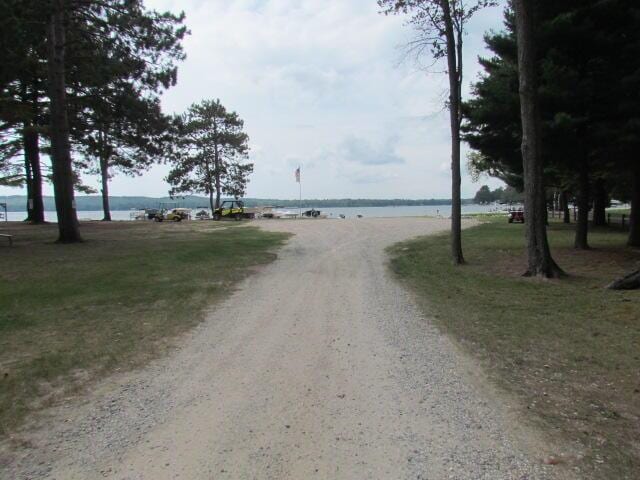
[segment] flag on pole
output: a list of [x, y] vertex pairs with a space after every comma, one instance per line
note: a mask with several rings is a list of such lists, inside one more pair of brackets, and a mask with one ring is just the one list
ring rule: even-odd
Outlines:
[[298, 167], [295, 171], [295, 178], [297, 183], [300, 183], [300, 167]]

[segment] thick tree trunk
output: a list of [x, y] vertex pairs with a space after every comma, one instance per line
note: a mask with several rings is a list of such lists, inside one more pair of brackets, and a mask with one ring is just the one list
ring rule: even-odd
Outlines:
[[42, 178], [40, 160], [39, 135], [37, 131], [31, 126], [26, 126], [23, 133], [25, 162], [29, 165], [30, 176], [28, 190], [28, 207], [29, 217], [28, 219], [31, 223], [38, 224], [45, 222], [44, 209], [44, 205], [42, 193]]
[[[27, 196], [26, 211], [27, 209], [27, 218], [23, 221], [28, 222], [32, 222], [33, 218], [33, 207], [32, 209], [33, 201], [33, 178], [31, 169], [31, 165], [27, 155], [26, 148], [26, 143], [25, 141], [24, 158], [24, 162]], [[23, 136], [23, 142], [24, 140], [24, 134]]]
[[568, 192], [564, 190], [560, 194], [560, 208], [562, 215], [563, 223], [569, 224], [571, 220], [571, 217], [568, 202]]
[[590, 204], [589, 167], [586, 159], [579, 165], [578, 179], [579, 183], [578, 188], [579, 189], [577, 201], [578, 212], [577, 219], [575, 239], [574, 245], [576, 249], [588, 249], [589, 209]]
[[[208, 192], [209, 200], [209, 204], [212, 214], [217, 207], [215, 206], [213, 197], [214, 195], [214, 173], [211, 168], [211, 167], [208, 155], [205, 158], [206, 177]], [[215, 163], [215, 159], [217, 156], [217, 151], [214, 154], [214, 165]]]
[[[215, 203], [215, 207], [216, 209], [220, 207], [221, 201], [222, 188], [221, 177], [222, 161], [220, 158], [220, 153], [218, 144], [216, 143], [214, 146], [214, 170], [213, 175], [215, 187], [215, 192], [216, 196]], [[216, 121], [213, 122], [214, 137], [218, 139], [218, 125]]]
[[640, 289], [640, 270], [637, 270], [613, 282], [607, 286], [608, 289], [619, 290], [625, 290]]
[[109, 195], [109, 184], [108, 159], [103, 156], [100, 160], [101, 185], [101, 189], [103, 212], [103, 221], [110, 221], [112, 220], [110, 212]]
[[[219, 208], [221, 203], [222, 186], [221, 179], [221, 161], [219, 157], [218, 145], [215, 145], [214, 150], [214, 179], [216, 196], [215, 201], [215, 209]], [[217, 136], [217, 131], [214, 123], [214, 130]]]
[[221, 186], [220, 175], [216, 173], [216, 178], [215, 182], [216, 186], [215, 207], [216, 209], [220, 207], [221, 203], [221, 197], [222, 193], [221, 190]]
[[69, 130], [67, 114], [65, 72], [65, 29], [64, 22], [65, 0], [52, 0], [52, 12], [49, 36], [49, 54], [48, 58], [50, 101], [50, 110], [52, 165], [54, 190], [58, 220], [59, 242], [64, 243], [72, 243], [82, 241], [80, 234], [75, 205], [74, 192], [74, 183], [69, 138]]
[[634, 247], [640, 247], [640, 162], [636, 162], [632, 171], [632, 195], [631, 202], [630, 225], [630, 230], [628, 240], [628, 245]]
[[525, 219], [528, 262], [528, 268], [525, 275], [549, 278], [559, 278], [563, 273], [551, 257], [546, 230], [546, 203], [543, 172], [543, 162], [540, 150], [540, 122], [538, 98], [534, 28], [534, 2], [530, 0], [515, 0], [514, 4], [516, 16], [519, 76], [519, 87], [521, 106], [523, 171], [524, 175]]
[[594, 183], [593, 206], [593, 226], [605, 226], [607, 223], [606, 211], [609, 200], [604, 180], [602, 179], [596, 179]]
[[[452, 260], [454, 264], [463, 264], [464, 260], [462, 248], [461, 231], [461, 180], [460, 157], [460, 105], [461, 101], [460, 78], [461, 69], [460, 62], [462, 58], [458, 58], [458, 53], [461, 49], [461, 45], [456, 45], [456, 38], [448, 0], [441, 2], [445, 27], [447, 51], [449, 86], [449, 104], [451, 139], [452, 200], [451, 227], [451, 248]], [[459, 37], [458, 42], [462, 41]]]

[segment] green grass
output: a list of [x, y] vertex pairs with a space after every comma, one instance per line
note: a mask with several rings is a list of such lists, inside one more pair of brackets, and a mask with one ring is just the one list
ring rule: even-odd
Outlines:
[[482, 212], [480, 213], [475, 213], [463, 214], [463, 217], [468, 218], [473, 218], [480, 221], [488, 221], [500, 219], [507, 219], [507, 212]]
[[59, 245], [51, 242], [55, 237], [55, 225], [36, 227], [11, 223], [8, 229], [15, 235], [13, 248], [1, 246], [0, 297], [0, 437], [16, 429], [30, 412], [51, 405], [89, 385], [91, 381], [114, 371], [134, 368], [163, 352], [177, 336], [203, 319], [205, 307], [231, 294], [234, 285], [254, 267], [274, 260], [276, 248], [286, 240], [287, 235], [262, 231], [256, 228], [224, 222], [183, 222], [179, 223], [121, 222], [110, 224], [92, 222], [82, 226], [82, 233], [87, 242], [75, 245]]
[[560, 223], [550, 227], [550, 240], [555, 258], [571, 276], [558, 282], [521, 278], [526, 266], [523, 225], [508, 225], [503, 218], [464, 231], [466, 266], [455, 267], [450, 263], [448, 236], [428, 237], [395, 245], [390, 251], [392, 270], [416, 292], [425, 309], [440, 327], [483, 363], [493, 381], [520, 399], [521, 410], [529, 419], [541, 423], [566, 449], [565, 461], [570, 468], [579, 469], [584, 478], [621, 479], [638, 477], [640, 470], [640, 442], [638, 426], [640, 419], [640, 292], [613, 292], [602, 287], [640, 262], [640, 252], [625, 248], [625, 232], [604, 229], [592, 231], [590, 240], [593, 250], [585, 252], [573, 251], [573, 229]]

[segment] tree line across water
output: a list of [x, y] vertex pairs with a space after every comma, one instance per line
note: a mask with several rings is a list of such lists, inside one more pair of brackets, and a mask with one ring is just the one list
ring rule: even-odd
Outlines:
[[[450, 199], [420, 199], [416, 200], [408, 199], [311, 199], [293, 200], [261, 198], [243, 198], [244, 205], [249, 207], [260, 206], [270, 206], [314, 208], [367, 207], [424, 206], [443, 206], [452, 204]], [[178, 203], [180, 207], [190, 208], [209, 207], [209, 197], [186, 195], [170, 197], [109, 196], [109, 204], [112, 210], [125, 210], [151, 208], [157, 208], [162, 204]], [[76, 207], [78, 211], [100, 211], [103, 206], [103, 197], [96, 195], [84, 195], [76, 197]], [[8, 211], [15, 212], [23, 212], [28, 199], [23, 195], [3, 197], [2, 202], [6, 203]], [[43, 196], [43, 203], [46, 211], [55, 211], [55, 198], [50, 196]], [[475, 204], [474, 199], [462, 199], [463, 204]]]
[[[129, 175], [140, 174], [155, 162], [167, 162], [172, 166], [168, 178], [172, 194], [205, 193], [212, 209], [218, 205], [223, 194], [236, 197], [243, 195], [253, 165], [248, 162], [248, 139], [242, 119], [235, 112], [229, 111], [217, 100], [204, 100], [191, 106], [183, 115], [168, 115], [161, 111], [160, 98], [162, 92], [176, 84], [178, 63], [185, 58], [182, 43], [188, 31], [184, 24], [185, 15], [146, 9], [142, 0], [2, 0], [0, 70], [0, 185], [27, 186], [27, 220], [37, 224], [44, 221], [43, 181], [52, 181], [59, 229], [59, 242], [81, 241], [76, 211], [77, 207], [74, 191], [93, 192], [79, 180], [82, 172], [99, 175], [101, 179], [101, 197], [105, 220], [110, 220], [109, 180], [117, 171]], [[49, 156], [50, 170], [42, 159]]]
[[460, 217], [460, 143], [465, 140], [473, 150], [468, 160], [472, 174], [487, 173], [504, 181], [510, 187], [522, 192], [526, 212], [527, 276], [560, 277], [565, 274], [552, 258], [547, 239], [547, 207], [554, 198], [565, 208], [572, 198], [578, 209], [574, 247], [588, 249], [589, 209], [594, 209], [594, 223], [604, 223], [606, 206], [612, 197], [631, 203], [629, 246], [640, 247], [640, 114], [640, 4], [635, 0], [508, 0], [504, 12], [504, 31], [486, 33], [485, 42], [492, 55], [479, 60], [485, 72], [473, 84], [471, 98], [463, 102], [461, 84], [463, 80], [463, 46], [466, 26], [473, 15], [483, 8], [494, 7], [501, 2], [491, 0], [377, 0], [384, 14], [405, 14], [416, 35], [408, 47], [418, 57], [428, 53], [436, 60], [445, 59], [449, 81], [448, 105], [451, 119], [453, 208], [451, 246], [454, 264], [463, 264]]

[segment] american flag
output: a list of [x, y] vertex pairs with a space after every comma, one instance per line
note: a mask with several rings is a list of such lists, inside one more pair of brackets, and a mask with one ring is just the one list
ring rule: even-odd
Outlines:
[[300, 167], [298, 167], [295, 171], [295, 178], [297, 183], [300, 183]]

